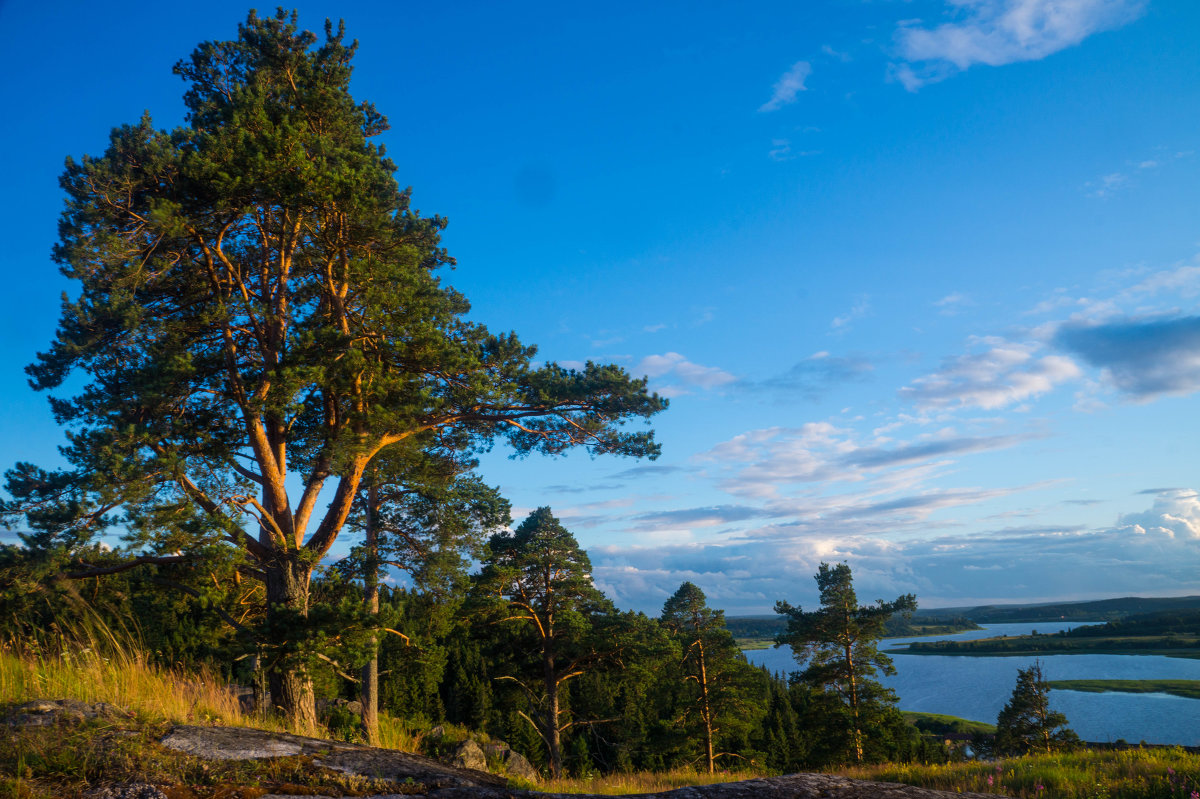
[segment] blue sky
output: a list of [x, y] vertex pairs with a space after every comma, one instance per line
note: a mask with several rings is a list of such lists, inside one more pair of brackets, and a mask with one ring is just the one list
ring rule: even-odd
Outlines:
[[[450, 218], [444, 241], [460, 265], [446, 279], [473, 300], [472, 316], [495, 330], [514, 330], [556, 362], [616, 361], [673, 399], [655, 424], [665, 452], [655, 463], [583, 456], [512, 461], [499, 449], [483, 459], [482, 474], [511, 497], [518, 515], [548, 504], [591, 552], [597, 583], [622, 606], [655, 612], [685, 579], [730, 613], [769, 612], [776, 599], [812, 603], [814, 571], [822, 560], [849, 561], [864, 600], [914, 591], [924, 606], [1200, 592], [1200, 503], [1196, 428], [1200, 359], [1200, 5], [1183, 0], [816, 0], [804, 3], [500, 4], [300, 3], [300, 24], [315, 30], [340, 16], [360, 45], [353, 90], [391, 118], [384, 140], [420, 210]], [[0, 197], [8, 287], [0, 320], [0, 461], [54, 463], [61, 434], [20, 370], [52, 337], [63, 282], [48, 257], [62, 200], [56, 182], [65, 156], [101, 152], [109, 130], [148, 111], [161, 128], [181, 122], [183, 86], [170, 67], [202, 40], [231, 38], [249, 6], [225, 2], [145, 11], [144, 4], [1, 1], [1, 129], [7, 190]]]

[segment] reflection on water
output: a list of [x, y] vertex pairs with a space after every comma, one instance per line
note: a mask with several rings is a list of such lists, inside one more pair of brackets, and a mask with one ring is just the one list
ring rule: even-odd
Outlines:
[[[1032, 665], [1034, 657], [983, 657], [908, 655], [891, 653], [898, 673], [882, 681], [900, 695], [900, 709], [953, 715], [993, 723], [1012, 693], [1018, 669]], [[1200, 700], [1154, 694], [1088, 693], [1056, 690], [1051, 693], [1051, 706], [1067, 715], [1071, 726], [1084, 740], [1104, 742], [1123, 738], [1129, 742], [1168, 743], [1200, 745]], [[1143, 655], [1057, 655], [1040, 657], [1047, 679], [1200, 679], [1200, 660]], [[990, 636], [1027, 634], [1033, 630], [1047, 634], [1082, 625], [1078, 623], [987, 624], [985, 630], [942, 636], [886, 640], [881, 648], [892, 649], [916, 640], [966, 640]], [[798, 668], [788, 648], [746, 651], [749, 661], [774, 671], [791, 672]]]

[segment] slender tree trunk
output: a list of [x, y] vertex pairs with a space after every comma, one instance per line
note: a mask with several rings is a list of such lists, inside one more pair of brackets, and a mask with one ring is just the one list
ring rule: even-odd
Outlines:
[[708, 772], [711, 774], [715, 772], [712, 713], [709, 697], [705, 656], [702, 640], [698, 640], [699, 653], [700, 681], [702, 696], [702, 713], [705, 726], [705, 741]]
[[[264, 566], [266, 593], [268, 627], [281, 636], [295, 613], [302, 618], [307, 618], [311, 567], [293, 555], [281, 555], [279, 559]], [[273, 663], [269, 674], [270, 696], [275, 709], [298, 730], [315, 730], [317, 725], [314, 690], [311, 678], [304, 667], [285, 657]], [[287, 634], [296, 635], [300, 631], [291, 629]], [[287, 641], [276, 642], [286, 645]]]
[[854, 665], [852, 644], [847, 643], [845, 650], [849, 687], [849, 696], [852, 718], [852, 738], [857, 762], [862, 762], [864, 758], [863, 739], [859, 718], [859, 706], [856, 675]]
[[[375, 516], [378, 506], [377, 489], [373, 480], [368, 489], [368, 497], [365, 530], [366, 561], [364, 565], [364, 603], [366, 612], [375, 620], [379, 613], [379, 557]], [[360, 700], [362, 707], [362, 729], [369, 745], [378, 745], [379, 739], [378, 707], [379, 691], [378, 675], [379, 659], [378, 638], [372, 636], [370, 642], [371, 654], [361, 673]]]
[[554, 657], [552, 652], [546, 652], [544, 659], [544, 678], [547, 696], [547, 702], [545, 719], [546, 733], [544, 737], [548, 748], [548, 756], [552, 777], [558, 780], [562, 775], [561, 734], [558, 723], [559, 709], [559, 688], [554, 669]]

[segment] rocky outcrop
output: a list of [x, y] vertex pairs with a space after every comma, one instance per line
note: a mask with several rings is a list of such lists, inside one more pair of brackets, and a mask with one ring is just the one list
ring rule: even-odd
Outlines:
[[203, 758], [218, 760], [236, 760], [294, 756], [312, 756], [314, 765], [353, 775], [377, 778], [428, 790], [447, 788], [499, 789], [507, 785], [505, 780], [483, 771], [451, 767], [419, 755], [361, 745], [246, 728], [205, 727], [185, 725], [175, 727], [160, 741], [165, 747]]
[[[509, 788], [506, 780], [483, 771], [489, 761], [503, 764], [509, 774], [534, 781], [538, 775], [526, 759], [499, 741], [480, 746], [472, 741], [460, 745], [455, 753], [467, 767], [455, 767], [418, 755], [360, 745], [254, 729], [178, 725], [160, 740], [163, 746], [193, 756], [213, 760], [241, 760], [299, 756], [314, 766], [368, 779], [377, 791], [380, 787], [393, 793], [377, 793], [365, 799], [398, 799], [423, 795], [429, 799], [600, 799], [596, 796], [553, 794]], [[952, 793], [898, 784], [863, 781], [827, 774], [798, 774], [787, 776], [684, 788], [653, 795], [658, 799], [997, 799], [995, 794]], [[2, 716], [5, 723], [14, 727], [44, 728], [57, 723], [74, 724], [94, 718], [129, 719], [129, 713], [106, 703], [87, 703], [74, 700], [41, 700], [12, 707]], [[90, 799], [165, 799], [170, 787], [132, 782], [102, 788], [88, 795]], [[259, 799], [290, 799], [288, 794], [267, 794]]]
[[[419, 795], [437, 799], [599, 799], [585, 795], [550, 794], [506, 788], [506, 781], [476, 768], [458, 768], [416, 755], [366, 746], [250, 729], [212, 727], [178, 726], [161, 740], [164, 746], [199, 757], [214, 759], [244, 759], [310, 755], [316, 765], [350, 774], [387, 780], [396, 784], [397, 794], [376, 794], [368, 799], [383, 799]], [[653, 795], [659, 799], [996, 799], [996, 795], [957, 793], [925, 789], [899, 784], [862, 781], [828, 774], [797, 774], [788, 776], [684, 788]], [[486, 762], [484, 749], [472, 741], [459, 746], [466, 762]], [[490, 744], [492, 758], [523, 757], [501, 744]], [[261, 799], [284, 799], [283, 795], [267, 795]]]
[[11, 709], [4, 717], [4, 722], [12, 726], [26, 727], [51, 725], [57, 723], [75, 723], [94, 718], [130, 718], [131, 714], [106, 702], [90, 703], [69, 699], [62, 700], [36, 700], [22, 704]]

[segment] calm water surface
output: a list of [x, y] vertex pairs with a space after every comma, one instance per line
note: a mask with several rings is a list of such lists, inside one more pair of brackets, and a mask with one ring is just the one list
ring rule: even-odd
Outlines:
[[[882, 681], [899, 694], [901, 710], [941, 713], [993, 723], [1015, 687], [1017, 670], [1033, 664], [1035, 657], [980, 657], [891, 654], [898, 674]], [[1122, 738], [1130, 742], [1200, 745], [1200, 700], [1154, 694], [1088, 693], [1056, 690], [1051, 693], [1051, 707], [1066, 714], [1071, 726], [1084, 740], [1104, 742]], [[1146, 655], [1057, 655], [1040, 657], [1047, 679], [1200, 679], [1200, 660]], [[1050, 633], [1082, 625], [1078, 623], [986, 624], [984, 630], [943, 636], [886, 640], [881, 648], [894, 649], [916, 640], [964, 640], [1001, 635], [1019, 635], [1031, 632]], [[749, 661], [775, 671], [788, 672], [798, 669], [789, 648], [746, 651]]]

